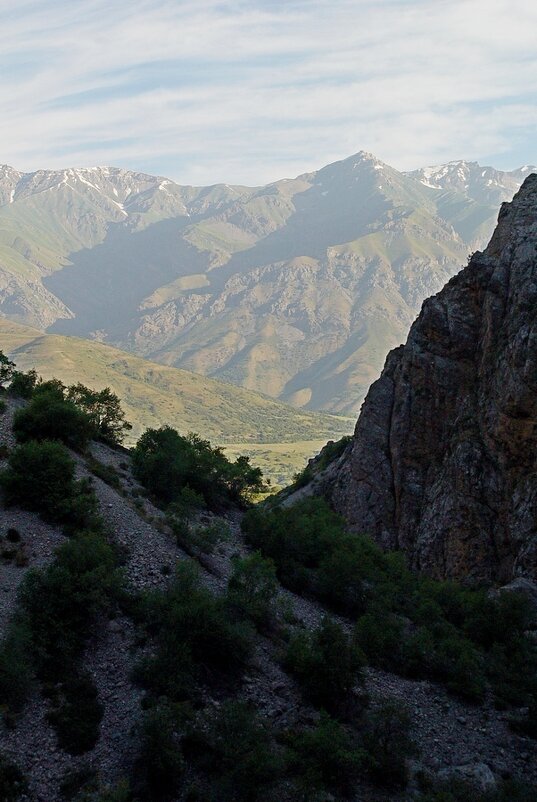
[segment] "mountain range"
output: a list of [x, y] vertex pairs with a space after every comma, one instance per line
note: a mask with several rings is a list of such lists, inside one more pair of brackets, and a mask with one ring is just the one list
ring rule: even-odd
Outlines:
[[388, 349], [402, 342], [424, 299], [438, 291], [489, 238], [499, 203], [510, 198], [533, 168], [529, 165], [508, 173], [465, 161], [403, 173], [362, 152], [320, 170], [260, 187], [217, 185], [202, 188], [182, 186], [168, 179], [107, 167], [21, 173], [8, 166], [0, 167], [0, 315], [45, 332], [97, 340], [151, 360], [258, 391], [298, 407], [355, 415], [372, 380], [378, 375]]

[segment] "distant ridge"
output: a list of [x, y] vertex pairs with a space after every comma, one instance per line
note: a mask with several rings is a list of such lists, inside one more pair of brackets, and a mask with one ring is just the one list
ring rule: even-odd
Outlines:
[[0, 167], [0, 316], [45, 331], [96, 339], [147, 358], [268, 394], [294, 406], [355, 415], [371, 381], [378, 375], [388, 349], [402, 341], [424, 298], [436, 292], [466, 261], [468, 254], [483, 246], [490, 235], [498, 202], [510, 199], [532, 166], [508, 172], [463, 161], [402, 174], [364, 151], [313, 172], [257, 188], [219, 184], [208, 187], [181, 186], [168, 179], [110, 167], [81, 168], [23, 174], [8, 166]]

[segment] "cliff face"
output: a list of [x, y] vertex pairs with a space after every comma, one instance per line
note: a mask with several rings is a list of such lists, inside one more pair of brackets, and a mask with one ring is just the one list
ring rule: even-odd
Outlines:
[[353, 530], [369, 533], [386, 548], [400, 548], [409, 554], [414, 566], [434, 576], [506, 581], [518, 574], [537, 578], [537, 174], [529, 176], [511, 203], [502, 205], [496, 230], [486, 251], [474, 254], [467, 267], [451, 280], [440, 293], [425, 302], [405, 345], [390, 352], [380, 379], [373, 384], [364, 403], [350, 449], [341, 462], [331, 488], [334, 506], [345, 516]]

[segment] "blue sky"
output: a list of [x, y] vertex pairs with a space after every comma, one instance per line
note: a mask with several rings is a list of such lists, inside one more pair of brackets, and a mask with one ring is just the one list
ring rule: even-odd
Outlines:
[[165, 175], [182, 183], [202, 184], [220, 182], [258, 184], [310, 170], [363, 149], [402, 170], [462, 158], [506, 168], [537, 162], [537, 3], [525, 0], [291, 0], [229, 2], [213, 0], [69, 0], [0, 0], [0, 160], [21, 170], [111, 164]]

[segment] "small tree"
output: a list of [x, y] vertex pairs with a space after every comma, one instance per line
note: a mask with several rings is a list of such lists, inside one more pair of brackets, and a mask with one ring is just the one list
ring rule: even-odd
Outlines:
[[259, 627], [265, 627], [269, 625], [274, 616], [274, 604], [278, 589], [278, 584], [275, 566], [272, 560], [263, 558], [260, 552], [256, 552], [245, 558], [234, 558], [233, 563], [233, 571], [228, 584], [228, 601], [240, 614], [250, 619]]
[[346, 796], [351, 790], [365, 762], [366, 752], [354, 744], [342, 725], [323, 712], [316, 727], [289, 736], [287, 760], [292, 773], [296, 778], [296, 784], [304, 792], [306, 799], [321, 799], [316, 795], [321, 791], [326, 793], [336, 791]]
[[344, 705], [358, 679], [361, 679], [361, 669], [365, 662], [362, 653], [345, 632], [340, 625], [326, 617], [318, 629], [311, 633], [306, 632], [296, 635], [291, 641], [288, 649], [286, 662], [291, 672], [297, 676], [307, 694], [315, 704], [329, 711], [337, 711]]
[[38, 375], [36, 371], [32, 369], [27, 372], [18, 371], [14, 371], [9, 388], [10, 395], [21, 398], [30, 399], [38, 382]]
[[16, 367], [14, 363], [0, 350], [0, 389], [5, 389], [6, 385], [10, 383], [14, 373]]
[[30, 440], [59, 440], [71, 447], [78, 450], [84, 450], [93, 433], [92, 424], [89, 416], [75, 405], [72, 401], [61, 399], [55, 391], [39, 392], [26, 407], [17, 411], [14, 421], [13, 430], [19, 442], [26, 442]]
[[54, 521], [63, 520], [66, 512], [66, 498], [70, 498], [74, 493], [74, 481], [75, 465], [64, 446], [59, 443], [47, 441], [39, 442], [31, 441], [20, 446], [10, 455], [8, 467], [1, 477], [7, 504], [19, 504], [26, 509], [37, 512]]
[[375, 780], [384, 785], [393, 786], [404, 785], [407, 771], [406, 766], [406, 760], [415, 753], [415, 746], [409, 734], [411, 719], [406, 707], [393, 700], [384, 703], [378, 708], [369, 714], [367, 722], [364, 743], [369, 755], [369, 763], [370, 771]]
[[132, 425], [126, 421], [124, 412], [121, 408], [119, 397], [111, 391], [109, 387], [99, 391], [93, 390], [80, 383], [69, 387], [67, 391], [67, 398], [87, 413], [96, 430], [98, 437], [111, 445], [119, 445], [123, 440], [126, 433], [132, 429]]

